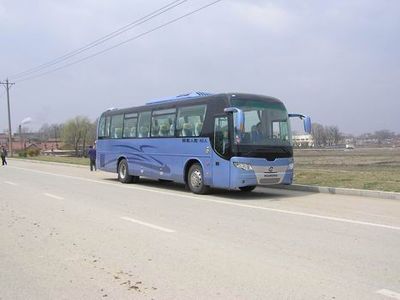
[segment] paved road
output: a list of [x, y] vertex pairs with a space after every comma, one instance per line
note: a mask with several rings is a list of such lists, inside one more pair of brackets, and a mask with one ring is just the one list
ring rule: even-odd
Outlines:
[[199, 196], [186, 192], [181, 185], [148, 181], [137, 184], [123, 185], [116, 181], [113, 173], [89, 172], [88, 168], [10, 160], [9, 166], [0, 168], [0, 299], [233, 299], [400, 299], [400, 201], [266, 189], [257, 189], [251, 194], [217, 191], [213, 195]]

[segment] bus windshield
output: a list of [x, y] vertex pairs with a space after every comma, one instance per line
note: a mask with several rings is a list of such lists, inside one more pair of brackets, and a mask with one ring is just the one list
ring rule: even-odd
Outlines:
[[[240, 134], [235, 133], [234, 143], [239, 144], [273, 146], [291, 146], [291, 131], [287, 112], [283, 104], [278, 102], [270, 102], [259, 100], [237, 99], [231, 99], [232, 106], [243, 110], [245, 118], [244, 125], [244, 131]], [[234, 127], [237, 128], [236, 123]]]

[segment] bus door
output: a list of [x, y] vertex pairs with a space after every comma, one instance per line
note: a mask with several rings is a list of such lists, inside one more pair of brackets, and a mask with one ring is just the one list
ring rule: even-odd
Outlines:
[[214, 117], [214, 133], [213, 140], [214, 144], [213, 159], [213, 168], [212, 166], [213, 174], [213, 186], [223, 188], [229, 188], [230, 184], [230, 161], [225, 158], [223, 158], [228, 156], [231, 150], [230, 136], [229, 131], [229, 117], [226, 115], [223, 115]]

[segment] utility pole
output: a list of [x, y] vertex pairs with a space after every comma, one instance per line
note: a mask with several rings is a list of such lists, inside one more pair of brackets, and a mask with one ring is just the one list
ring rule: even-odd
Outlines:
[[10, 83], [8, 79], [7, 78], [5, 82], [0, 82], [0, 84], [5, 86], [7, 94], [7, 98], [8, 114], [8, 121], [9, 133], [8, 131], [9, 139], [9, 152], [10, 156], [13, 156], [12, 147], [12, 137], [11, 120], [10, 105], [9, 92], [10, 86], [14, 85], [16, 83]]

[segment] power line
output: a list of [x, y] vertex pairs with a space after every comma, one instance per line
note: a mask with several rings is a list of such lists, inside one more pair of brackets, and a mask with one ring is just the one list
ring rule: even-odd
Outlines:
[[61, 56], [37, 66], [18, 73], [14, 74], [9, 77], [16, 79], [27, 76], [54, 65], [69, 59], [70, 58], [90, 49], [99, 45], [111, 39], [144, 23], [149, 21], [154, 18], [169, 11], [182, 4], [189, 0], [176, 0], [154, 11], [149, 14], [122, 27], [84, 46], [69, 52]]
[[111, 50], [127, 43], [138, 39], [155, 31], [163, 28], [191, 15], [196, 13], [213, 5], [223, 0], [217, 0], [210, 3], [199, 8], [167, 22], [155, 27], [154, 28], [133, 37], [103, 50], [82, 58], [54, 69], [41, 73], [37, 75], [27, 77], [17, 81], [17, 82], [21, 82], [25, 81], [44, 76], [48, 74], [52, 73], [70, 66], [80, 63], [89, 59], [95, 57]]

